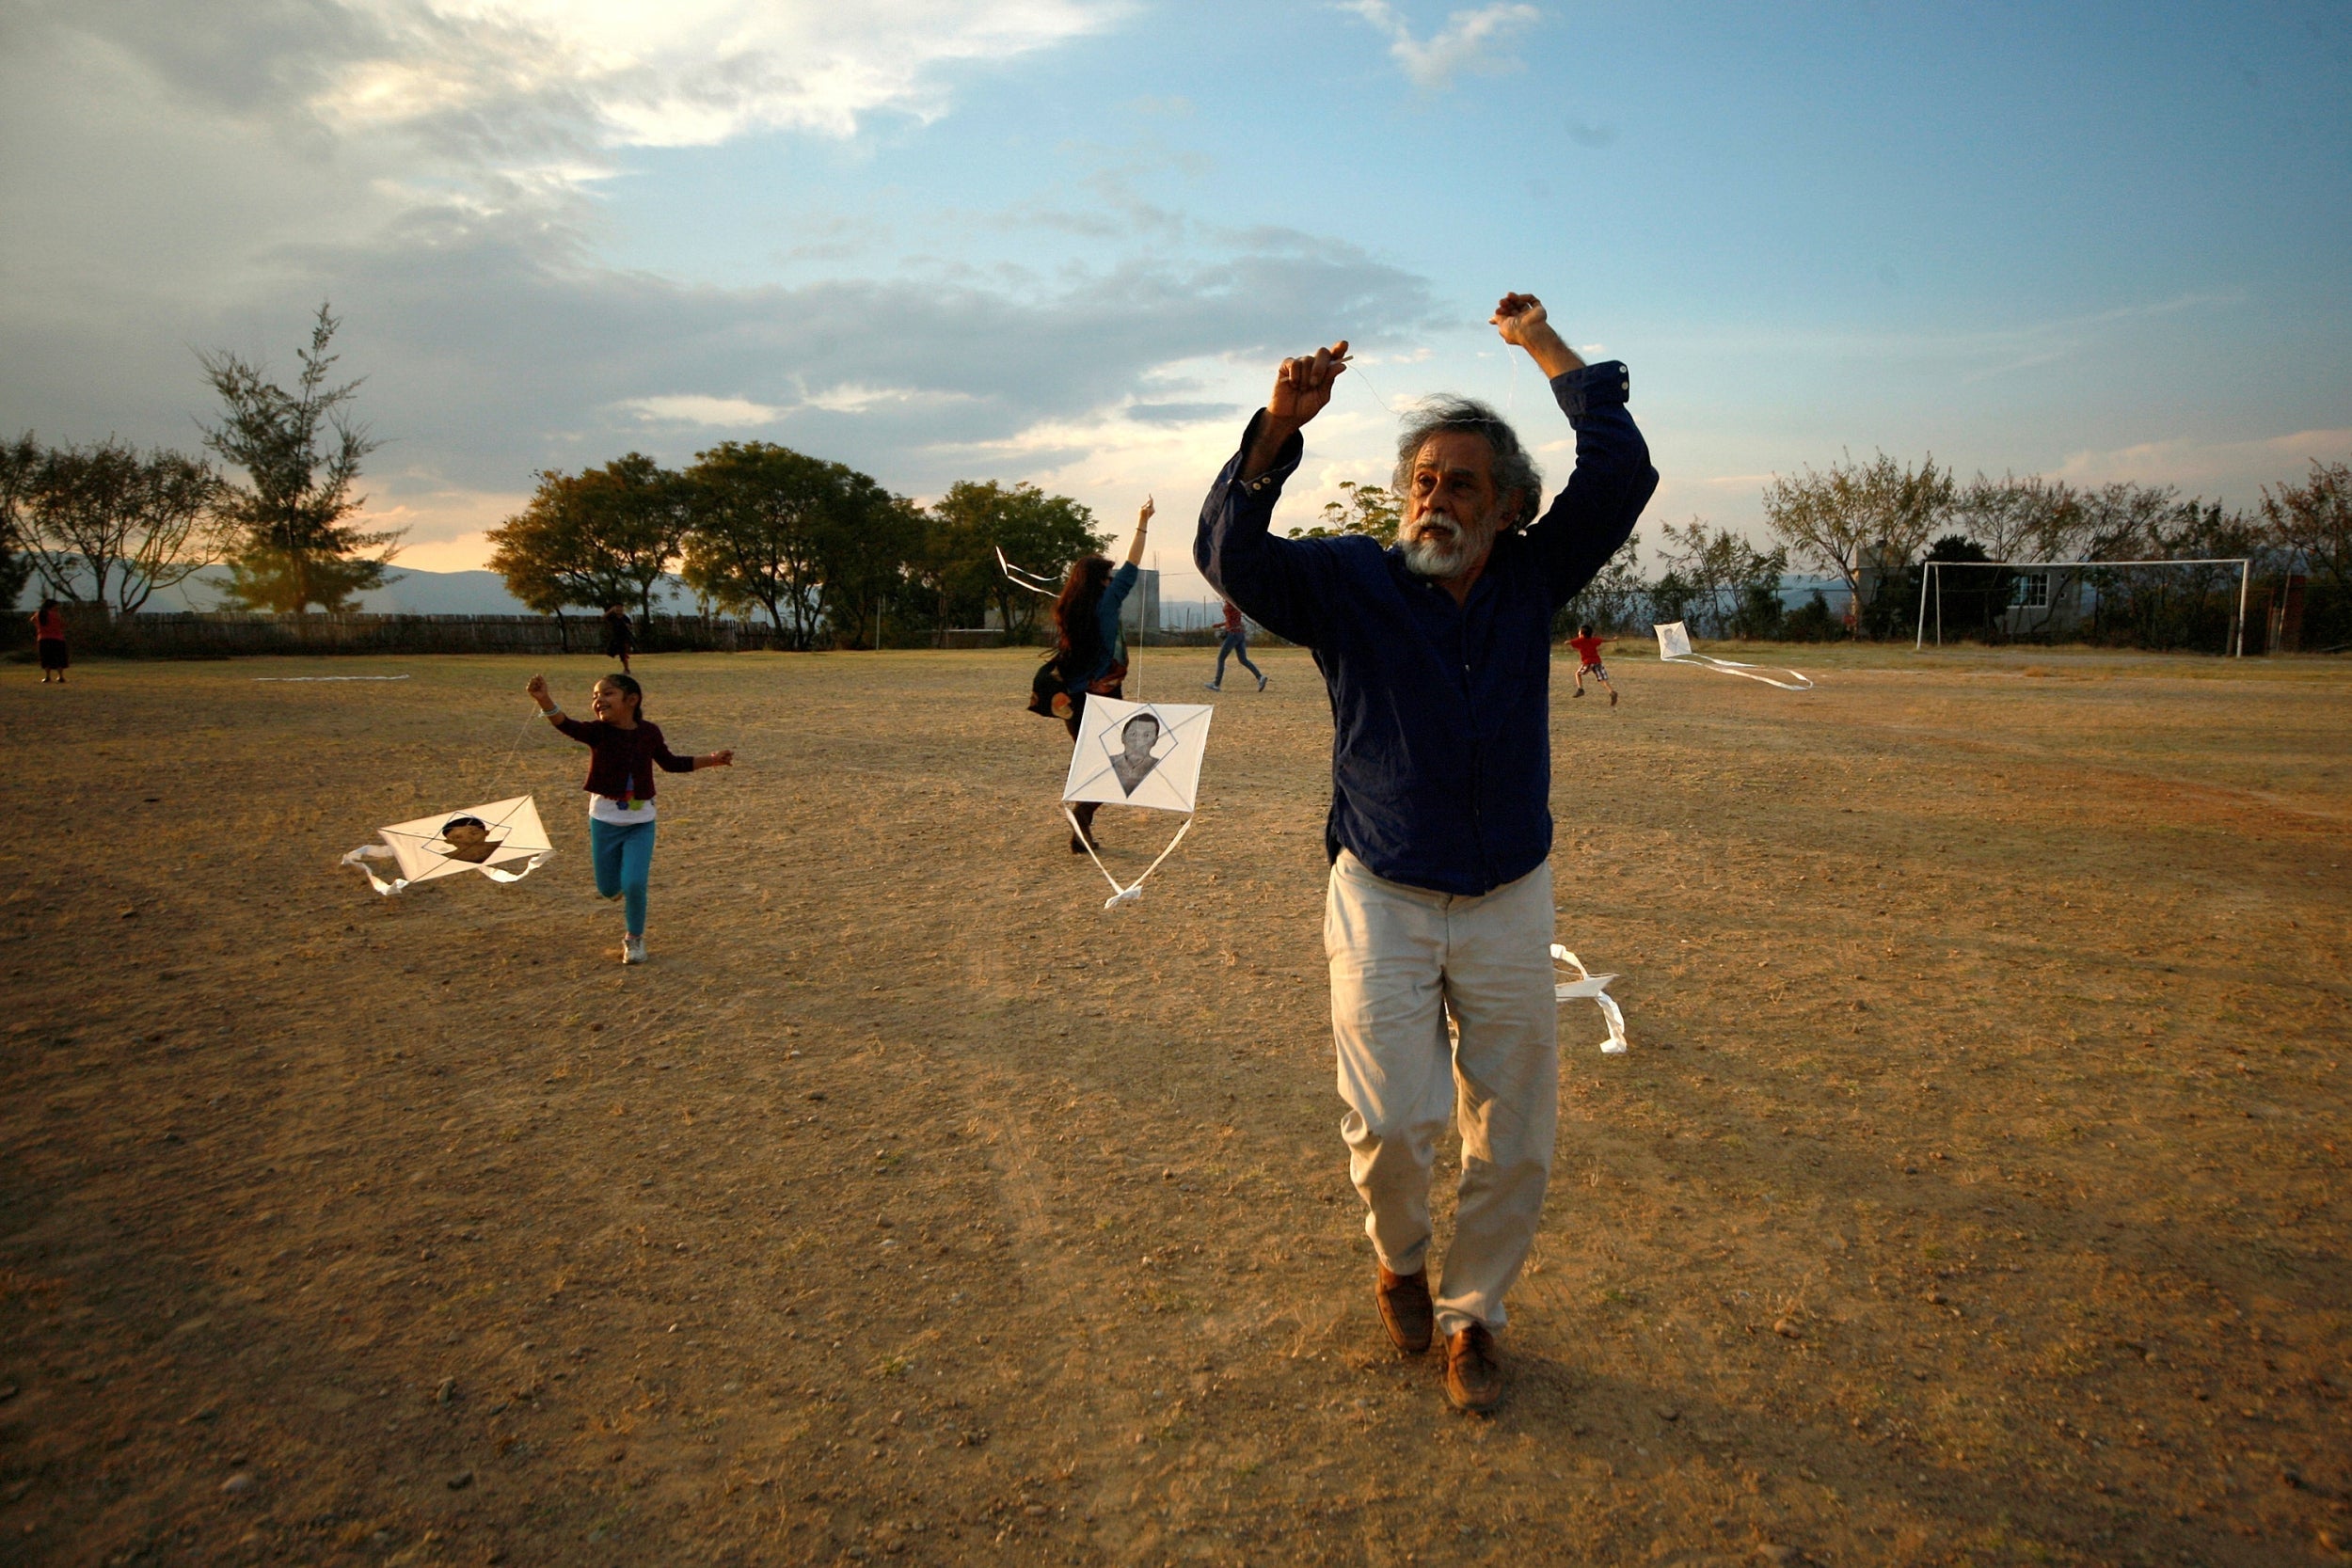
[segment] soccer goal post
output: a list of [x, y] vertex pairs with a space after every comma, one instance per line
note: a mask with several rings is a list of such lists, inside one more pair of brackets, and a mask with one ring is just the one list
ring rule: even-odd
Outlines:
[[[2163, 567], [2208, 567], [2236, 565], [2241, 572], [2229, 644], [2229, 657], [2242, 657], [2245, 624], [2250, 582], [2250, 557], [2127, 561], [2017, 562], [2013, 561], [1962, 562], [1923, 561], [1915, 652], [1925, 647], [1932, 597], [1936, 646], [1942, 646], [1943, 587], [1939, 574], [1941, 568], [1958, 567], [1969, 570], [1994, 569], [2020, 572], [2081, 574], [2114, 569]], [[2048, 577], [2042, 578], [2046, 594]]]

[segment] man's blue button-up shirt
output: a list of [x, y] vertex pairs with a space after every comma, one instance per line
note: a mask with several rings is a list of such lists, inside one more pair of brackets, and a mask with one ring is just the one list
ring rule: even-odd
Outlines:
[[1532, 872], [1550, 851], [1549, 692], [1551, 619], [1625, 542], [1659, 482], [1645, 442], [1626, 408], [1628, 372], [1613, 361], [1553, 378], [1552, 390], [1576, 433], [1576, 468], [1548, 511], [1522, 531], [1502, 534], [1465, 603], [1405, 566], [1402, 550], [1361, 536], [1295, 540], [1274, 537], [1268, 529], [1281, 485], [1302, 460], [1303, 443], [1294, 436], [1270, 472], [1246, 483], [1240, 474], [1257, 427], [1255, 419], [1204, 502], [1195, 546], [1196, 564], [1225, 596], [1276, 634], [1310, 647], [1326, 679], [1334, 717], [1333, 795], [1327, 829], [1327, 854], [1348, 848], [1377, 877], [1452, 895], [1482, 895]]

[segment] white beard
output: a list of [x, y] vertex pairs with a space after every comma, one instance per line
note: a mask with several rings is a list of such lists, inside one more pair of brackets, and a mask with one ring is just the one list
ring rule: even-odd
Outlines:
[[[1473, 553], [1472, 531], [1445, 513], [1432, 510], [1406, 527], [1403, 548], [1405, 563], [1414, 574], [1440, 580], [1456, 577], [1466, 568]], [[1435, 536], [1425, 535], [1422, 530], [1436, 529]]]

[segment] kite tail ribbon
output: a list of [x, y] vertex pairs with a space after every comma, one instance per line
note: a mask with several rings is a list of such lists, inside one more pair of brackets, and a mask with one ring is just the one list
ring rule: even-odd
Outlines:
[[1613, 974], [1592, 976], [1576, 954], [1557, 942], [1550, 946], [1551, 957], [1574, 967], [1579, 979], [1555, 985], [1555, 997], [1560, 1003], [1582, 997], [1594, 1000], [1599, 1007], [1609, 1030], [1609, 1037], [1598, 1048], [1604, 1053], [1623, 1053], [1629, 1050], [1622, 1011], [1615, 1000], [1604, 989], [1617, 976]]
[[1001, 570], [1010, 583], [1050, 598], [1057, 598], [1060, 591], [1058, 585], [1009, 561], [1000, 546], [993, 548]]
[[387, 846], [370, 845], [352, 850], [342, 857], [338, 863], [359, 866], [368, 878], [373, 887], [379, 895], [389, 895], [399, 893], [407, 885], [405, 879], [395, 876], [389, 882], [377, 875], [375, 868], [367, 863], [373, 860], [396, 861], [395, 852]]
[[495, 881], [505, 883], [519, 881], [545, 863], [553, 854], [552, 849], [532, 855], [518, 871], [508, 871], [502, 867], [485, 863], [473, 868], [482, 875]]
[[1165, 849], [1132, 884], [1122, 886], [1107, 869], [1095, 852], [1089, 836], [1080, 825], [1066, 803], [1063, 808], [1066, 819], [1070, 821], [1073, 833], [1085, 847], [1089, 857], [1105, 877], [1115, 893], [1103, 906], [1106, 911], [1141, 900], [1143, 883], [1175, 849], [1188, 832], [1194, 819], [1187, 817]]
[[[1663, 662], [1692, 663], [1743, 676], [1786, 690], [1799, 691], [1812, 689], [1815, 684], [1807, 677], [1793, 670], [1775, 667], [1760, 667], [1693, 653], [1682, 656], [1661, 657]], [[1768, 668], [1776, 670], [1778, 673], [1794, 677], [1793, 682], [1776, 679], [1761, 672]]]

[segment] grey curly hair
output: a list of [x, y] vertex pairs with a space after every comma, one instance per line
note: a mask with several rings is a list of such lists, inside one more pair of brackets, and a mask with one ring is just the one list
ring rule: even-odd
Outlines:
[[1516, 492], [1518, 499], [1515, 513], [1501, 519], [1503, 530], [1518, 530], [1534, 518], [1540, 505], [1542, 475], [1513, 429], [1491, 406], [1473, 399], [1439, 394], [1417, 405], [1399, 439], [1397, 462], [1392, 478], [1392, 493], [1401, 499], [1409, 495], [1414, 463], [1424, 443], [1434, 436], [1457, 432], [1484, 436], [1492, 454], [1490, 474], [1499, 497]]

